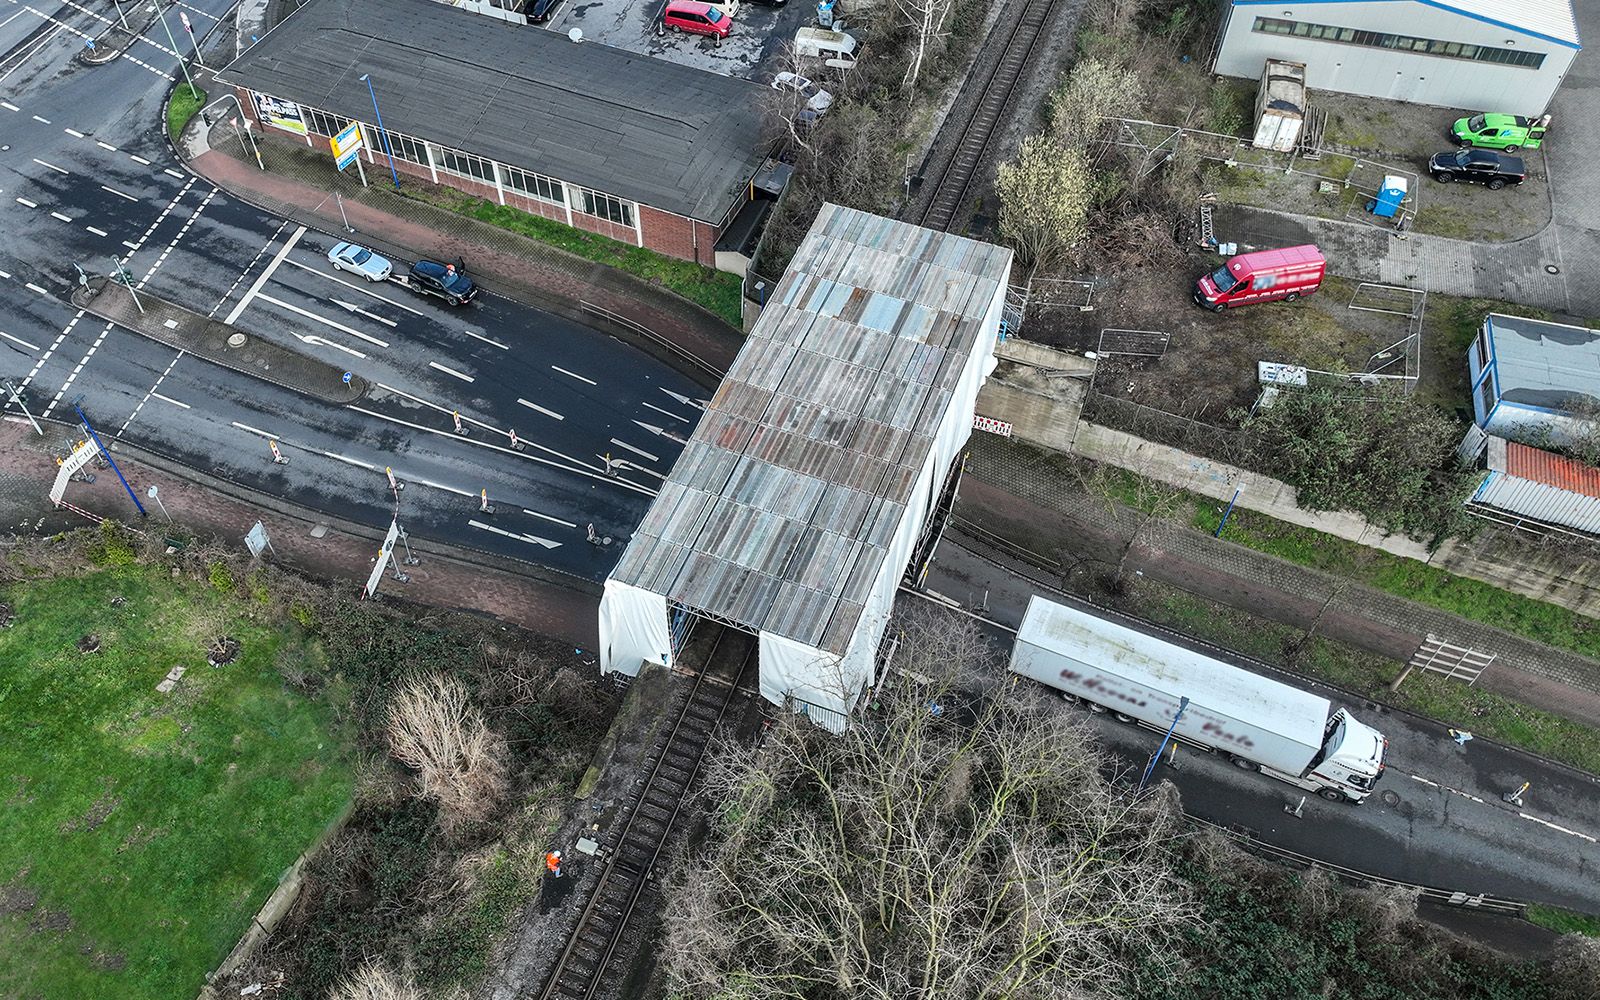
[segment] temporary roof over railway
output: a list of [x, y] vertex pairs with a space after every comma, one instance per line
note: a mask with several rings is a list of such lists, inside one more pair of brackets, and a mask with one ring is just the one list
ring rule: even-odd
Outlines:
[[762, 692], [772, 702], [792, 698], [845, 713], [873, 675], [875, 653], [900, 579], [950, 465], [970, 433], [977, 390], [993, 365], [992, 357], [1012, 255], [1006, 249], [827, 204], [817, 219], [606, 586], [600, 614], [602, 670], [635, 673], [645, 661], [670, 664], [669, 614], [680, 608], [758, 633]]
[[562, 33], [504, 23], [430, 0], [309, 0], [218, 75], [225, 82], [370, 124], [374, 105], [361, 76], [370, 73], [385, 128], [702, 221], [719, 225], [765, 157], [760, 149], [759, 85], [601, 44], [572, 42]]

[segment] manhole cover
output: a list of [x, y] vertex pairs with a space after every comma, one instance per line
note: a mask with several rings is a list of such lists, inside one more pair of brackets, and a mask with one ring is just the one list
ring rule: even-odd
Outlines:
[[1559, 266], [1552, 264], [1545, 265], [1546, 272], [1553, 275], [1561, 273]]
[[228, 338], [227, 342], [229, 347], [236, 348], [242, 347], [246, 341], [245, 335], [241, 333], [235, 333]]
[[266, 360], [263, 358], [257, 358], [254, 363], [259, 367], [266, 368], [267, 364]]
[[1394, 790], [1386, 790], [1382, 793], [1381, 797], [1385, 805], [1392, 807], [1397, 806], [1400, 802], [1400, 797]]

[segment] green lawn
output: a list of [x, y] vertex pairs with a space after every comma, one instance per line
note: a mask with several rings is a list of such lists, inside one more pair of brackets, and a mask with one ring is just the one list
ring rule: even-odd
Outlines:
[[[278, 666], [306, 654], [305, 642], [267, 605], [220, 592], [208, 583], [169, 577], [163, 567], [125, 566], [11, 588], [0, 597], [15, 604], [16, 623], [0, 634], [0, 851], [0, 996], [49, 998], [173, 999], [194, 996], [300, 852], [334, 819], [353, 792], [346, 747], [329, 734], [332, 708], [286, 691]], [[203, 643], [220, 633], [240, 639], [243, 653], [232, 664], [208, 667]], [[189, 669], [171, 694], [158, 693], [156, 684], [180, 663]], [[100, 640], [99, 652], [80, 652], [80, 639], [90, 633]]]

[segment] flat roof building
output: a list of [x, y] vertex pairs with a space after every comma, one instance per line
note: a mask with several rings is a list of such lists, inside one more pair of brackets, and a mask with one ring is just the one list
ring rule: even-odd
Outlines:
[[397, 170], [630, 244], [710, 265], [717, 238], [747, 199], [750, 178], [767, 160], [760, 141], [759, 85], [604, 45], [579, 42], [539, 28], [512, 26], [431, 0], [309, 0], [217, 75], [238, 90], [241, 103], [262, 125], [298, 135], [322, 149], [354, 120], [369, 140], [365, 160], [386, 172], [386, 146], [375, 125], [380, 116]]

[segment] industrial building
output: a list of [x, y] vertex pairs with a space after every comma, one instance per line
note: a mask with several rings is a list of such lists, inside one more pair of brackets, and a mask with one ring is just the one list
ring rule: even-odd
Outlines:
[[760, 141], [760, 85], [531, 27], [506, 24], [431, 0], [309, 0], [218, 74], [256, 123], [333, 154], [329, 142], [355, 120], [366, 140], [361, 157], [372, 183], [389, 182], [391, 160], [397, 174], [424, 179], [627, 244], [712, 266], [716, 241], [750, 196], [751, 180], [767, 162]]
[[1306, 3], [1258, 0], [1233, 0], [1224, 6], [1213, 68], [1219, 75], [1259, 79], [1269, 58], [1305, 64], [1307, 88], [1475, 111], [1490, 111], [1537, 117], [1546, 111], [1581, 46], [1570, 0], [1528, 0], [1513, 4], [1498, 0], [1318, 0]]
[[821, 211], [675, 466], [604, 587], [599, 618], [601, 670], [635, 675], [648, 662], [672, 668], [696, 621], [715, 621], [759, 636], [760, 693], [836, 729], [876, 679], [878, 647], [912, 555], [937, 525], [936, 511], [974, 424], [974, 400], [993, 363], [1013, 254], [1004, 248], [828, 204]]

